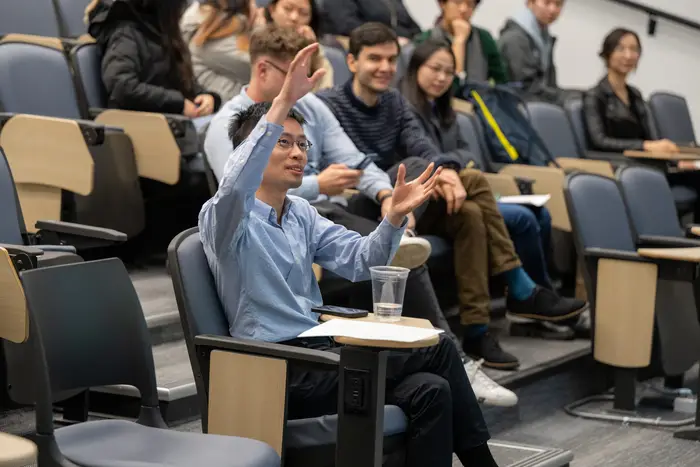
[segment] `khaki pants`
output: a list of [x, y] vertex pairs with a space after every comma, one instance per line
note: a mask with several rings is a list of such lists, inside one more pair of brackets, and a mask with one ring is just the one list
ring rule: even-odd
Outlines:
[[426, 211], [420, 220], [417, 231], [421, 234], [431, 234], [445, 237], [453, 243], [455, 268], [462, 325], [479, 324], [487, 324], [490, 319], [489, 277], [498, 275], [521, 266], [520, 262], [488, 182], [479, 170], [466, 170], [461, 173], [461, 178], [468, 197], [457, 214], [447, 215], [445, 202], [442, 200], [430, 202]]

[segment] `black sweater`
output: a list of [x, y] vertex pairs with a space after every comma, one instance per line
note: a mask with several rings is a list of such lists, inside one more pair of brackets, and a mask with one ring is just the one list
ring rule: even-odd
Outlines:
[[407, 157], [420, 157], [448, 167], [458, 169], [462, 167], [463, 162], [452, 154], [442, 154], [425, 133], [421, 124], [416, 118], [409, 103], [395, 88], [382, 93], [376, 106], [370, 107], [355, 96], [352, 90], [352, 80], [344, 85], [321, 91], [318, 95], [330, 108], [347, 134], [360, 151], [370, 156], [379, 167], [386, 170]]

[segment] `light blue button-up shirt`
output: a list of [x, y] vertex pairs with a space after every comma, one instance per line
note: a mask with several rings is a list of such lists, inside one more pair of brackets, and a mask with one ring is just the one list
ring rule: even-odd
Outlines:
[[351, 281], [368, 280], [370, 266], [390, 264], [398, 246], [405, 227], [396, 228], [385, 218], [370, 236], [364, 237], [324, 218], [304, 199], [290, 195], [286, 199], [280, 225], [277, 221], [277, 214], [273, 208], [255, 197], [271, 153], [283, 130], [281, 126], [268, 123], [264, 117], [250, 135], [230, 156], [216, 194], [204, 204], [199, 216], [200, 237], [228, 319], [230, 334], [234, 337], [276, 342], [292, 339], [317, 324], [318, 315], [310, 308], [322, 305], [321, 294], [312, 269], [313, 262]]
[[[293, 107], [305, 117], [304, 130], [308, 140], [313, 144], [307, 155], [308, 161], [301, 186], [289, 192], [312, 202], [328, 199], [326, 195], [320, 194], [317, 176], [319, 172], [334, 163], [343, 164], [354, 169], [366, 156], [355, 145], [345, 132], [330, 109], [314, 94], [309, 93], [300, 99]], [[233, 148], [228, 133], [229, 122], [232, 116], [255, 103], [247, 94], [247, 85], [240, 93], [224, 104], [213, 118], [206, 135], [204, 147], [207, 160], [217, 179], [221, 180], [225, 165]], [[374, 163], [370, 163], [363, 171], [357, 189], [369, 198], [376, 201], [377, 194], [383, 190], [393, 190], [388, 174], [377, 167]], [[332, 201], [341, 204], [346, 204], [345, 198], [337, 195]]]

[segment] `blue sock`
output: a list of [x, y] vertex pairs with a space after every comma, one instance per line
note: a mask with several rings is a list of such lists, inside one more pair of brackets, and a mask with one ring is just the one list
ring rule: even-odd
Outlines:
[[488, 326], [484, 324], [477, 324], [473, 325], [467, 325], [464, 331], [463, 337], [468, 340], [473, 339], [480, 337], [485, 334], [488, 329]]
[[520, 301], [527, 300], [534, 292], [536, 285], [522, 267], [519, 267], [512, 270], [505, 272], [504, 275], [507, 282], [509, 296], [516, 300]]

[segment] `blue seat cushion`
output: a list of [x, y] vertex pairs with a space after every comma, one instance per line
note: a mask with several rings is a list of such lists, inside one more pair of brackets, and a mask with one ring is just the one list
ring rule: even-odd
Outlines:
[[[287, 431], [285, 434], [285, 447], [289, 449], [297, 449], [322, 446], [335, 444], [338, 419], [338, 416], [334, 414], [315, 418], [292, 420], [287, 421]], [[400, 434], [405, 432], [407, 427], [407, 420], [402, 410], [396, 406], [387, 405], [384, 409], [384, 436], [387, 437]]]
[[120, 420], [104, 420], [80, 423], [55, 430], [56, 441], [62, 454], [69, 460], [77, 465], [88, 467], [128, 467], [151, 466], [186, 467], [197, 466], [218, 467], [279, 467], [281, 463], [280, 458], [271, 446], [259, 441], [236, 437], [182, 432], [170, 430], [146, 427], [130, 421]]

